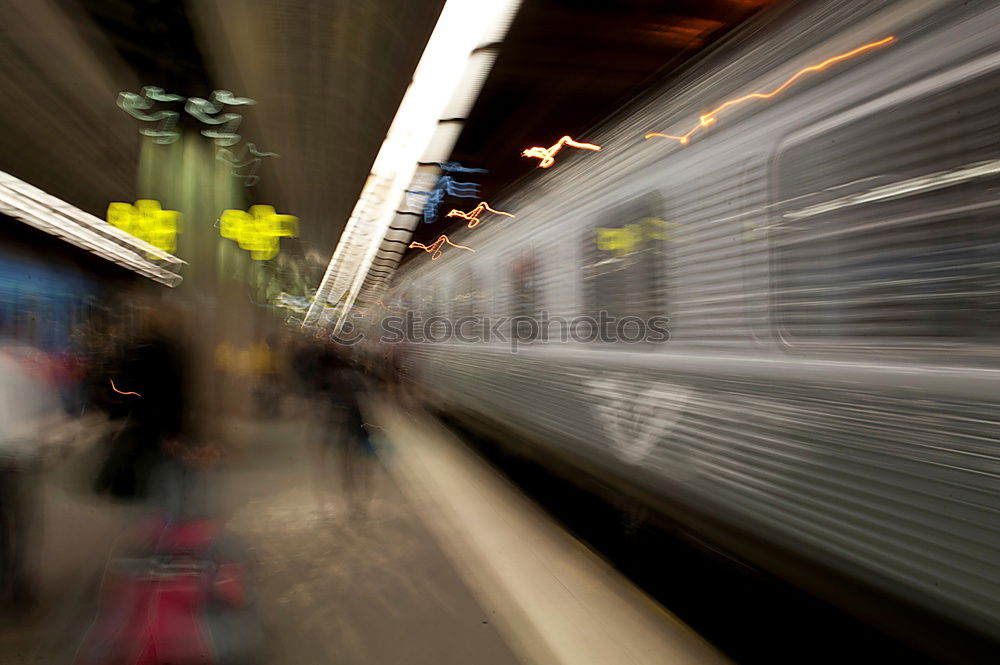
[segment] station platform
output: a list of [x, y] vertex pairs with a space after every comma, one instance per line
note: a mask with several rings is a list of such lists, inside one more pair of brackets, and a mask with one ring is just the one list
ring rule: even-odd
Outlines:
[[[378, 437], [366, 507], [362, 513], [346, 507], [335, 460], [321, 444], [325, 431], [319, 420], [300, 414], [271, 421], [235, 421], [226, 430], [239, 452], [216, 480], [229, 528], [243, 539], [255, 564], [254, 595], [268, 634], [267, 663], [435, 664], [676, 664], [729, 662], [717, 651], [566, 532], [514, 486], [430, 416], [379, 399], [366, 413]], [[138, 508], [111, 504], [81, 491], [78, 478], [93, 461], [86, 452], [47, 474], [41, 487], [44, 522], [39, 609], [30, 616], [0, 626], [0, 663], [68, 663], [96, 611], [100, 575], [114, 540], [138, 516]]]

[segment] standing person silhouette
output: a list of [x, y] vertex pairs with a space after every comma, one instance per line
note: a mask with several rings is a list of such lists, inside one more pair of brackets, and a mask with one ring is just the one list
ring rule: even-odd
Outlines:
[[108, 459], [95, 483], [95, 490], [121, 498], [149, 498], [150, 480], [154, 470], [161, 466], [167, 458], [167, 448], [176, 448], [186, 429], [186, 397], [188, 393], [185, 368], [186, 356], [182, 344], [173, 332], [178, 320], [173, 308], [161, 305], [145, 313], [139, 334], [125, 347], [106, 382], [107, 389], [116, 403], [118, 412], [126, 416], [125, 424], [113, 444]]
[[319, 366], [323, 380], [323, 390], [327, 405], [327, 423], [323, 437], [325, 446], [333, 452], [340, 468], [341, 486], [346, 508], [352, 517], [363, 517], [366, 511], [370, 493], [371, 457], [372, 450], [361, 409], [361, 401], [367, 389], [367, 382], [362, 372], [351, 363], [340, 348], [327, 343], [322, 350]]

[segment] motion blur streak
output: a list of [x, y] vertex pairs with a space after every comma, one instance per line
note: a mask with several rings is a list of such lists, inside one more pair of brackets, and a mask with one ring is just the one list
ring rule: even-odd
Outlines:
[[484, 210], [497, 215], [507, 216], [512, 218], [516, 216], [511, 213], [505, 212], [492, 209], [486, 202], [480, 202], [475, 208], [467, 213], [454, 208], [445, 216], [450, 217], [460, 217], [468, 220], [468, 228], [472, 229], [479, 225], [481, 221], [479, 216]]
[[[0, 665], [452, 665], [821, 665], [837, 663], [1000, 665], [1000, 610], [1000, 0], [180, 0], [0, 0]], [[990, 659], [969, 656], [980, 642], [991, 642]]]
[[[421, 318], [444, 315], [518, 319], [521, 344], [514, 352], [500, 340], [414, 344], [408, 358], [434, 406], [516, 454], [521, 448], [576, 483], [577, 473], [697, 531], [713, 521], [712, 542], [933, 651], [935, 640], [901, 612], [876, 609], [890, 600], [973, 634], [1000, 640], [1000, 538], [996, 506], [1000, 441], [1000, 144], [1000, 7], [994, 2], [822, 0], [786, 5], [640, 95], [581, 135], [604, 149], [599, 159], [569, 159], [543, 178], [526, 177], [488, 201], [498, 209], [517, 211], [517, 224], [485, 224], [474, 230], [476, 253], [458, 253], [442, 264], [419, 255], [399, 268], [388, 291], [389, 302], [411, 302]], [[619, 318], [669, 316], [669, 343], [625, 346], [599, 327], [601, 314]], [[560, 344], [540, 333], [552, 320], [591, 317], [593, 334]], [[695, 133], [684, 149], [665, 149], [638, 137], [652, 127], [677, 128], [677, 142]], [[532, 153], [545, 165], [558, 145]], [[942, 657], [955, 662], [982, 662], [953, 652]], [[757, 537], [775, 548], [773, 553], [756, 552]], [[721, 131], [696, 134], [719, 118]], [[807, 563], [796, 571], [783, 554]]]
[[[183, 281], [178, 272], [184, 261], [112, 225], [5, 172], [0, 171], [0, 212], [17, 219], [155, 281], [173, 287]], [[149, 260], [150, 256], [156, 257], [157, 261]]]
[[137, 392], [127, 391], [123, 391], [117, 388], [114, 383], [113, 379], [109, 379], [109, 382], [114, 392], [123, 395], [142, 396]]
[[912, 195], [920, 192], [931, 191], [956, 185], [972, 180], [992, 175], [1000, 174], [1000, 160], [992, 160], [964, 166], [956, 170], [940, 172], [879, 187], [860, 194], [844, 197], [828, 202], [808, 207], [801, 210], [786, 212], [783, 216], [787, 219], [798, 219], [812, 216], [851, 206]]
[[412, 242], [408, 247], [422, 249], [431, 254], [431, 259], [435, 260], [439, 258], [442, 252], [442, 248], [445, 243], [453, 247], [470, 251], [475, 252], [474, 248], [456, 244], [450, 241], [447, 236], [442, 234], [435, 242], [428, 246], [418, 242]]
[[560, 138], [558, 142], [549, 148], [539, 147], [538, 146], [525, 149], [521, 154], [526, 157], [539, 159], [538, 168], [550, 168], [554, 163], [554, 158], [564, 145], [580, 149], [594, 151], [600, 151], [601, 147], [594, 144], [574, 141], [570, 136], [566, 135]]
[[687, 144], [690, 138], [698, 129], [706, 127], [717, 121], [717, 114], [728, 108], [753, 99], [767, 99], [778, 95], [805, 74], [823, 70], [833, 64], [856, 56], [869, 50], [883, 46], [895, 40], [895, 36], [889, 36], [879, 40], [863, 45], [845, 53], [830, 58], [820, 63], [806, 67], [800, 70], [774, 90], [767, 93], [755, 92], [725, 102], [714, 109], [700, 116], [699, 123], [685, 134], [678, 136], [654, 132], [649, 133], [644, 136], [645, 139], [656, 137], [673, 139], [682, 144]]

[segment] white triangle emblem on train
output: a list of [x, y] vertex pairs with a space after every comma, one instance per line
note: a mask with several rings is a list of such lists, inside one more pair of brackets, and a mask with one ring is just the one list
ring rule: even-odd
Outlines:
[[592, 394], [602, 428], [615, 454], [627, 462], [638, 464], [648, 457], [655, 447], [678, 423], [694, 389], [683, 386], [654, 381], [643, 381], [628, 377], [602, 377], [586, 381], [588, 390]]

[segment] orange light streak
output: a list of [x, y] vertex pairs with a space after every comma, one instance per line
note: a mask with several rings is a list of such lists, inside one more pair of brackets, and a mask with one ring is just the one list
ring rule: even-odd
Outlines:
[[470, 251], [475, 252], [473, 248], [452, 243], [443, 233], [435, 242], [428, 246], [418, 242], [413, 242], [408, 246], [411, 248], [419, 248], [431, 254], [431, 260], [437, 260], [442, 252], [442, 248], [445, 243], [453, 247]]
[[[364, 315], [372, 310], [372, 308], [367, 306], [363, 306], [355, 304], [351, 306], [350, 311], [356, 311], [360, 314]], [[390, 312], [398, 314], [402, 314], [406, 313], [388, 307], [381, 299], [374, 304]]]
[[565, 144], [575, 148], [594, 151], [600, 151], [601, 147], [594, 144], [577, 142], [567, 135], [560, 138], [558, 142], [549, 148], [539, 147], [532, 147], [524, 150], [521, 154], [526, 157], [539, 159], [538, 168], [549, 168], [554, 162], [554, 157]]
[[391, 308], [387, 305], [380, 299], [377, 304], [387, 311], [398, 314], [402, 314], [405, 313]]
[[117, 393], [123, 395], [127, 395], [142, 396], [136, 392], [126, 391], [122, 391], [117, 388], [114, 383], [112, 379], [109, 378], [109, 381], [113, 390]]
[[889, 36], [880, 40], [863, 45], [852, 50], [827, 59], [820, 63], [803, 68], [797, 72], [778, 87], [769, 92], [754, 92], [741, 97], [729, 100], [699, 117], [699, 122], [688, 132], [679, 136], [656, 132], [652, 132], [645, 135], [645, 139], [656, 137], [673, 139], [684, 145], [688, 143], [690, 138], [697, 130], [707, 127], [717, 121], [717, 114], [728, 108], [753, 99], [766, 99], [771, 98], [781, 93], [801, 77], [807, 74], [825, 69], [834, 64], [856, 56], [866, 51], [883, 46], [895, 40], [895, 36]]
[[479, 225], [480, 221], [479, 216], [484, 210], [495, 214], [514, 218], [513, 214], [493, 209], [485, 202], [480, 202], [476, 207], [467, 213], [461, 211], [457, 209], [453, 209], [445, 216], [450, 217], [461, 217], [468, 220], [468, 228], [472, 229]]

